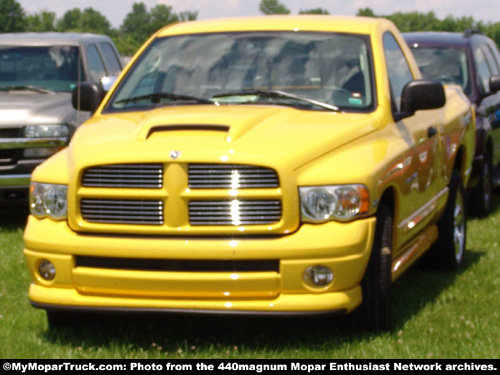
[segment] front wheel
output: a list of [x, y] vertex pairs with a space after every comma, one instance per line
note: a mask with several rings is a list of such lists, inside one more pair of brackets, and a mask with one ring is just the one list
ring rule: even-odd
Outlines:
[[481, 217], [485, 217], [489, 215], [491, 211], [492, 201], [492, 170], [490, 158], [488, 152], [484, 156], [484, 160], [479, 180], [478, 185], [472, 192], [471, 203], [470, 208], [477, 216]]
[[386, 205], [380, 205], [378, 209], [375, 236], [369, 263], [361, 284], [363, 300], [359, 317], [363, 326], [368, 330], [383, 331], [389, 331], [392, 326], [391, 295], [392, 281], [391, 275], [392, 267], [392, 214]]

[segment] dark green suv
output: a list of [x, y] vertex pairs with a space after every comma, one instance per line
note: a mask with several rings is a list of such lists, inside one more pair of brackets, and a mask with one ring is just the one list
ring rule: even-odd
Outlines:
[[[469, 185], [471, 209], [477, 216], [487, 216], [491, 209], [492, 187], [500, 185], [500, 53], [496, 44], [488, 37], [474, 30], [468, 30], [463, 33], [439, 32], [422, 32], [404, 33], [403, 35], [414, 55], [424, 78], [439, 80], [445, 84], [459, 84], [471, 102], [475, 105], [476, 113], [476, 148], [471, 179]], [[452, 140], [450, 140], [448, 147], [453, 147]]]

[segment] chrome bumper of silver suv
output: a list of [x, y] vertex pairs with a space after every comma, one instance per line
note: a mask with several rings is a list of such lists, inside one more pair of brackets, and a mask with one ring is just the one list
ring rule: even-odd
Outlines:
[[61, 137], [57, 138], [0, 138], [0, 149], [24, 149], [28, 148], [49, 147], [58, 147], [65, 146], [68, 141], [68, 137]]
[[29, 174], [10, 174], [6, 175], [0, 175], [0, 189], [1, 187], [12, 186], [28, 186], [30, 182], [30, 179], [31, 175]]

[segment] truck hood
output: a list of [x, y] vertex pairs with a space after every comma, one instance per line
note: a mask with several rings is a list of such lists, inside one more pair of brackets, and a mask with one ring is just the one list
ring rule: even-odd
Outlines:
[[176, 162], [240, 163], [297, 169], [307, 163], [375, 130], [377, 126], [372, 115], [320, 111], [308, 111], [285, 107], [271, 106], [248, 106], [243, 105], [211, 106], [202, 105], [162, 108], [144, 113], [131, 113], [107, 114], [93, 117], [77, 130], [70, 148], [74, 160], [81, 168], [92, 165], [120, 163], [147, 162], [167, 162], [178, 156]]
[[0, 92], [0, 126], [23, 126], [29, 124], [38, 124], [57, 123], [63, 121], [73, 109], [71, 103], [71, 93], [39, 93], [27, 91], [17, 91], [15, 92]]

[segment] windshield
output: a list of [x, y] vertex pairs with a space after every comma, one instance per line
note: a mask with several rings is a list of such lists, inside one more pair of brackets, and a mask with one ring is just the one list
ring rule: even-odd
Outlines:
[[466, 95], [470, 95], [472, 90], [471, 85], [471, 79], [469, 72], [467, 55], [465, 49], [450, 47], [420, 47], [412, 48], [413, 53], [422, 74], [423, 78], [439, 80], [444, 84], [456, 84], [461, 86]]
[[[26, 89], [36, 90], [42, 92], [45, 90], [59, 92], [71, 92], [79, 80], [79, 51], [77, 46], [34, 46], [24, 47], [0, 46], [0, 90], [13, 89], [19, 90]], [[80, 81], [83, 81], [82, 72], [80, 66]]]
[[139, 110], [160, 106], [182, 104], [205, 104], [210, 101], [219, 105], [240, 104], [270, 104], [287, 105], [316, 110], [344, 110], [361, 111], [373, 108], [372, 75], [369, 41], [365, 36], [325, 33], [273, 32], [242, 32], [238, 33], [196, 34], [159, 38], [150, 45], [121, 83], [106, 107], [106, 111]]

